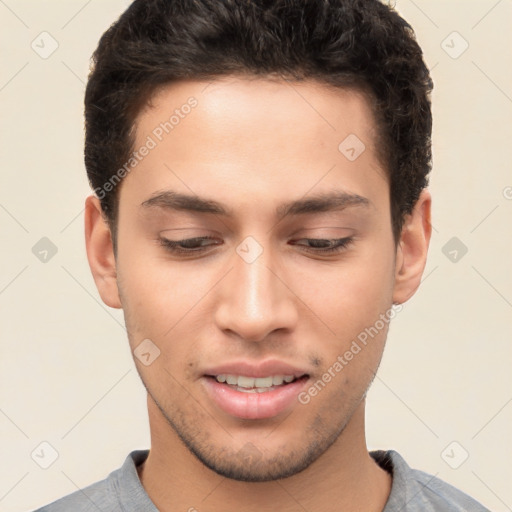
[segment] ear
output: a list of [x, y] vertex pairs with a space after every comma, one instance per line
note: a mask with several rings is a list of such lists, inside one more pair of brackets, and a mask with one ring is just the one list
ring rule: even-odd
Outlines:
[[99, 199], [96, 196], [92, 195], [86, 198], [85, 207], [85, 238], [87, 255], [91, 271], [99, 293], [104, 303], [113, 308], [122, 308], [117, 283], [116, 261], [115, 260], [110, 229], [107, 222], [104, 218]]
[[393, 303], [398, 304], [406, 302], [416, 291], [419, 286], [426, 262], [428, 248], [431, 236], [431, 195], [427, 190], [423, 190], [415, 205], [411, 214], [406, 216], [397, 248], [395, 271], [395, 280], [393, 296]]

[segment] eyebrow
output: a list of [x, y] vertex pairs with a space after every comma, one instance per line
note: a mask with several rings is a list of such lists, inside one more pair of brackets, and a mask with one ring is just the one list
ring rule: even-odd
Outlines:
[[[336, 210], [342, 210], [349, 207], [370, 207], [372, 204], [370, 200], [362, 196], [344, 191], [335, 190], [335, 191], [321, 193], [285, 203], [278, 206], [275, 213], [277, 218], [281, 219], [287, 216], [295, 216], [305, 214], [312, 214]], [[154, 194], [148, 199], [141, 203], [141, 207], [150, 209], [154, 207], [179, 211], [186, 211], [219, 215], [229, 217], [233, 217], [233, 211], [226, 206], [214, 200], [197, 196], [180, 193], [170, 190], [165, 190]]]

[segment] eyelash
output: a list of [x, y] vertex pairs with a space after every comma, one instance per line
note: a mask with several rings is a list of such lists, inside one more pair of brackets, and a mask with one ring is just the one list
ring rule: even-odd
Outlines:
[[303, 246], [306, 250], [311, 252], [323, 254], [329, 254], [342, 252], [344, 250], [353, 242], [353, 237], [344, 237], [346, 238], [334, 239], [300, 239], [309, 242], [326, 242], [335, 245], [330, 247], [324, 248], [319, 248]]
[[[164, 238], [160, 238], [160, 243], [169, 251], [176, 254], [190, 254], [202, 253], [210, 247], [214, 245], [221, 245], [219, 244], [208, 244], [204, 246], [184, 248], [179, 246], [183, 244], [192, 244], [195, 242], [200, 243], [206, 240], [210, 240], [217, 241], [214, 237], [204, 236], [202, 237], [197, 237], [175, 241]], [[353, 237], [344, 237], [346, 238], [334, 239], [313, 239], [307, 238], [298, 240], [300, 241], [304, 240], [308, 242], [319, 243], [326, 242], [335, 245], [327, 248], [313, 247], [308, 247], [301, 244], [296, 244], [302, 247], [308, 252], [311, 252], [317, 254], [332, 254], [341, 252], [347, 248], [353, 241]]]
[[180, 247], [180, 244], [190, 243], [198, 241], [200, 242], [204, 240], [216, 240], [215, 238], [207, 236], [202, 237], [196, 237], [188, 239], [178, 240], [175, 241], [164, 238], [160, 238], [160, 242], [165, 248], [171, 252], [181, 254], [189, 254], [203, 252], [207, 248], [212, 246], [210, 245], [220, 245], [218, 244], [210, 244], [206, 246], [195, 248], [184, 248]]

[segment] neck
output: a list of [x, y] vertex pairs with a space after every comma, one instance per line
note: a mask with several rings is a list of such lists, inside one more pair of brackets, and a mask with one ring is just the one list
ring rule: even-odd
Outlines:
[[156, 406], [149, 398], [150, 418], [151, 436], [151, 450], [144, 464], [138, 468], [141, 483], [160, 512], [207, 510], [211, 512], [258, 512], [277, 509], [283, 512], [302, 510], [313, 512], [324, 512], [364, 510], [368, 512], [379, 512], [383, 510], [391, 489], [391, 476], [377, 465], [367, 450], [364, 429], [364, 401], [360, 404], [342, 433], [324, 454], [303, 471], [288, 478], [266, 482], [244, 482], [228, 479], [214, 472], [202, 464], [187, 448], [164, 419], [160, 417]]

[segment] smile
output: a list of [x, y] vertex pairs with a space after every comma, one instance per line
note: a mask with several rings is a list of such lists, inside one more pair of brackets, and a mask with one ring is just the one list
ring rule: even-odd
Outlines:
[[305, 387], [309, 378], [308, 374], [297, 377], [292, 375], [270, 375], [266, 377], [252, 377], [241, 375], [225, 374], [207, 375], [202, 379], [206, 392], [214, 406], [230, 416], [242, 419], [267, 419], [275, 417], [284, 412], [289, 410], [298, 404], [298, 395]]
[[279, 386], [293, 382], [296, 378], [292, 375], [276, 375], [257, 378], [239, 375], [222, 374], [215, 377], [218, 383], [225, 383], [232, 387], [232, 388], [242, 392], [249, 392], [256, 393], [267, 392], [274, 389]]

